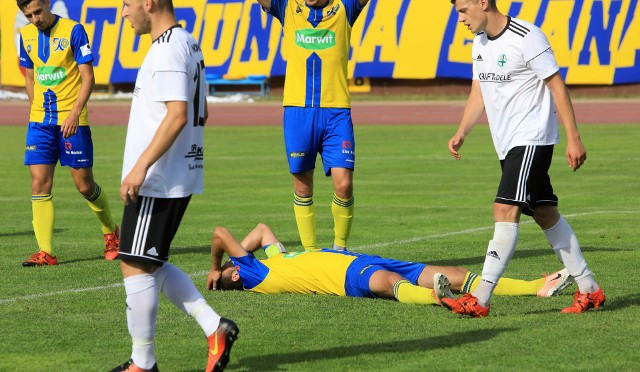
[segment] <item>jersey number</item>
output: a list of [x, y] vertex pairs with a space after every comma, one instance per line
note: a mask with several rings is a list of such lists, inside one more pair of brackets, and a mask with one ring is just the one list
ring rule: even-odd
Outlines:
[[[193, 101], [194, 118], [193, 127], [204, 126], [205, 121], [204, 117], [200, 116], [200, 108], [201, 100], [200, 96], [202, 92], [201, 93], [201, 88], [202, 70], [203, 72], [205, 67], [203, 59], [201, 60], [196, 68], [194, 79], [196, 86], [195, 93]], [[206, 96], [203, 101], [206, 106]]]

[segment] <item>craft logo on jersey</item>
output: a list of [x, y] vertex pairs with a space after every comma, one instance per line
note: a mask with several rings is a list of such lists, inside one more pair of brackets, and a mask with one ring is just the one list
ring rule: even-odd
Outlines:
[[498, 59], [498, 62], [497, 62], [500, 67], [502, 67], [507, 63], [507, 59], [506, 54], [501, 54]]
[[324, 29], [303, 29], [296, 31], [295, 40], [296, 45], [305, 49], [312, 50], [322, 50], [330, 48], [336, 45], [335, 33], [333, 31]]
[[59, 84], [66, 79], [66, 69], [62, 67], [48, 66], [42, 66], [35, 69], [35, 77], [40, 85], [48, 87], [55, 86]]
[[53, 39], [53, 43], [52, 47], [54, 48], [54, 52], [57, 51], [64, 51], [69, 45], [70, 44], [68, 39], [64, 38], [57, 38], [57, 37]]

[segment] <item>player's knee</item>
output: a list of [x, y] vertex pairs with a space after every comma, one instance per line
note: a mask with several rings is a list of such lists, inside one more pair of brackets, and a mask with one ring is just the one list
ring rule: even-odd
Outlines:
[[75, 185], [77, 189], [84, 197], [89, 197], [93, 195], [95, 191], [95, 184], [79, 183]]
[[214, 229], [214, 233], [213, 236], [214, 238], [219, 237], [223, 235], [228, 233], [228, 230], [224, 227], [219, 226]]
[[554, 226], [557, 222], [560, 216], [556, 207], [539, 207], [534, 210], [533, 217], [536, 223], [543, 229], [548, 229]]
[[36, 179], [32, 179], [31, 188], [32, 186], [32, 194], [36, 195], [40, 195], [49, 194], [51, 193], [52, 185], [52, 184], [51, 180]]
[[335, 183], [334, 184], [334, 188], [335, 194], [339, 197], [343, 199], [350, 199], [353, 195], [353, 188], [352, 183], [348, 180], [342, 180], [342, 181]]

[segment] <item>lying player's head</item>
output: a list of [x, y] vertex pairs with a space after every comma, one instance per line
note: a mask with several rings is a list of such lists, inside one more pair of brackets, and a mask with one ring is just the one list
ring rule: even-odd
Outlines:
[[231, 260], [228, 260], [221, 268], [222, 271], [220, 283], [220, 290], [243, 290], [243, 283], [241, 278], [238, 273], [236, 268]]
[[17, 5], [29, 22], [36, 26], [40, 30], [45, 30], [51, 26], [55, 19], [55, 15], [51, 12], [49, 0], [17, 0]]

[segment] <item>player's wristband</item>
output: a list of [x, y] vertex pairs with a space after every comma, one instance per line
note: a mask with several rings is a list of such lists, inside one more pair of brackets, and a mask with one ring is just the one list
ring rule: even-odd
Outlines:
[[286, 250], [283, 244], [279, 242], [275, 242], [277, 243], [267, 245], [263, 247], [264, 251], [269, 258], [278, 254], [282, 253], [286, 253]]

